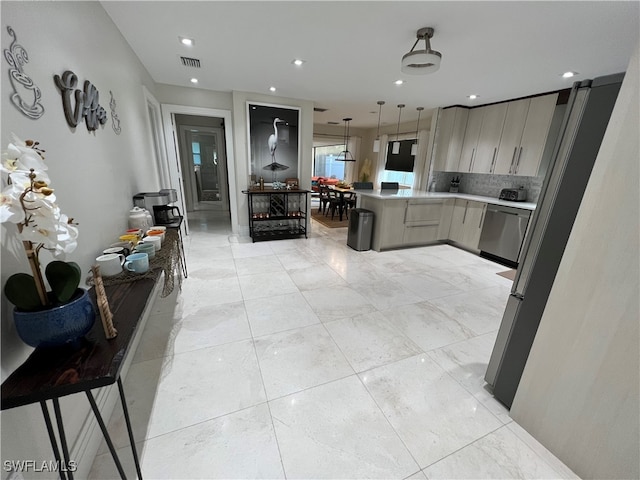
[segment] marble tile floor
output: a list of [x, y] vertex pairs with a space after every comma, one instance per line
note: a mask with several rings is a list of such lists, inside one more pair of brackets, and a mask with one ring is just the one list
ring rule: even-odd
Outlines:
[[[506, 268], [446, 244], [386, 252], [356, 252], [346, 246], [347, 229], [329, 229], [314, 222], [309, 238], [251, 244], [250, 239], [232, 235], [227, 215], [204, 209], [189, 215], [191, 232], [185, 241], [189, 276], [172, 296], [156, 301], [124, 384], [144, 477], [150, 479], [234, 478], [347, 479], [577, 478], [574, 473], [509, 418], [508, 412], [485, 388], [483, 378], [511, 283], [495, 273]], [[129, 477], [136, 478], [121, 408], [117, 405], [108, 427]], [[104, 441], [91, 468], [90, 479], [119, 478]]]

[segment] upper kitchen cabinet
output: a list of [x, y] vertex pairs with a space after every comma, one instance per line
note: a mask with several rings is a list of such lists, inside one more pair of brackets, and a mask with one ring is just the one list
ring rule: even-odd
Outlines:
[[484, 108], [474, 108], [469, 113], [464, 138], [460, 160], [458, 168], [458, 172], [472, 172], [472, 166], [476, 157], [479, 137], [483, 119], [484, 112]]
[[441, 109], [439, 115], [436, 130], [434, 153], [434, 170], [438, 171], [457, 172], [459, 166], [463, 143], [469, 112], [468, 108], [452, 107], [451, 108]]
[[557, 93], [548, 95], [537, 97], [531, 99], [526, 122], [513, 172], [512, 173], [516, 175], [529, 176], [536, 176], [539, 170], [540, 164], [550, 131], [550, 129], [558, 97]]
[[490, 173], [530, 176], [537, 176], [543, 154], [556, 105], [558, 93], [509, 102], [508, 109], [496, 162], [494, 168]]
[[477, 173], [491, 173], [495, 163], [505, 120], [508, 105], [506, 102], [482, 107], [484, 111], [481, 128], [478, 141], [476, 156], [471, 167], [471, 171]]
[[513, 174], [513, 170], [520, 146], [530, 104], [530, 98], [509, 102], [507, 110], [499, 148], [495, 163], [490, 173], [503, 174]]

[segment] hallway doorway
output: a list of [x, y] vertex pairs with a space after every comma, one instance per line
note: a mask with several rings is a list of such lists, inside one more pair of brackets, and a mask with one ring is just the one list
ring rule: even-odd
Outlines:
[[217, 127], [187, 124], [182, 121], [190, 121], [183, 115], [176, 115], [176, 125], [178, 129], [178, 140], [182, 173], [184, 178], [185, 200], [187, 211], [212, 210], [217, 210], [230, 215], [229, 206], [229, 194], [227, 170], [227, 158], [225, 149], [223, 121], [219, 118], [207, 117], [202, 117], [202, 123], [221, 124]]

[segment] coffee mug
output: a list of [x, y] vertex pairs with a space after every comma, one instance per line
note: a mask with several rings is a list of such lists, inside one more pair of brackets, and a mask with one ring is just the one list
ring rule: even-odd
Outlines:
[[149, 256], [145, 253], [135, 253], [126, 257], [126, 260], [123, 266], [128, 270], [135, 273], [146, 273], [149, 269]]
[[150, 259], [155, 257], [155, 246], [151, 243], [140, 242], [135, 248], [134, 251], [136, 253], [146, 253]]
[[122, 270], [122, 268], [125, 258], [123, 255], [115, 253], [109, 253], [100, 256], [96, 258], [96, 262], [100, 268], [100, 272], [102, 276], [111, 276], [119, 274]]
[[117, 254], [122, 255], [125, 257], [130, 254], [130, 249], [124, 246], [114, 246], [116, 247], [112, 247], [104, 249], [102, 253], [106, 255], [107, 254]]
[[164, 232], [166, 232], [167, 228], [168, 227], [164, 226], [155, 225], [151, 227], [151, 230], [160, 230]]
[[142, 229], [129, 229], [124, 233], [127, 235], [135, 235], [139, 237], [142, 237], [142, 233], [143, 233]]
[[121, 235], [119, 238], [120, 241], [127, 241], [131, 242], [135, 245], [138, 242], [139, 238], [137, 235], [133, 234], [124, 234], [126, 235]]
[[145, 236], [143, 239], [143, 243], [152, 243], [154, 246], [156, 251], [159, 251], [161, 247], [161, 240], [160, 236]]
[[165, 236], [165, 231], [161, 230], [157, 230], [151, 229], [146, 232], [146, 236], [158, 236], [161, 238], [161, 242], [164, 242]]

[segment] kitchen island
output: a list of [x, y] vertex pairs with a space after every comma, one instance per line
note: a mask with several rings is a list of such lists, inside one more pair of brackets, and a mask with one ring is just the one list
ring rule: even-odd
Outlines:
[[410, 189], [401, 189], [397, 191], [379, 190], [358, 190], [358, 207], [373, 211], [375, 215], [372, 238], [372, 248], [377, 251], [398, 248], [425, 245], [439, 242], [450, 241], [455, 244], [476, 252], [481, 231], [487, 204], [501, 205], [530, 210], [535, 210], [535, 202], [516, 202], [501, 200], [497, 198], [459, 193], [419, 191]]

